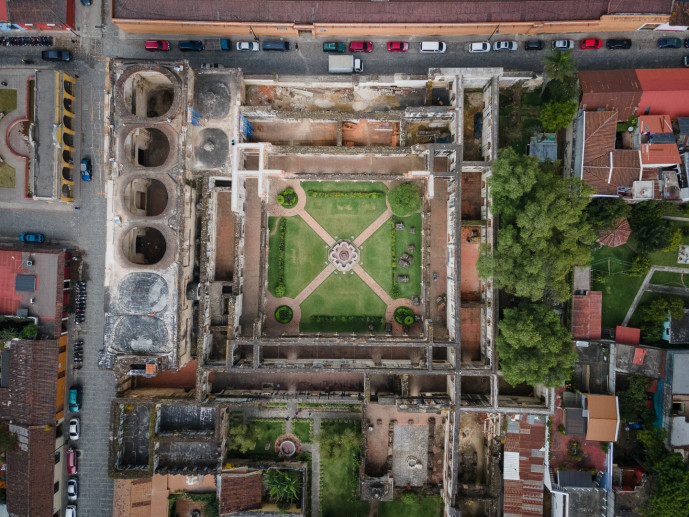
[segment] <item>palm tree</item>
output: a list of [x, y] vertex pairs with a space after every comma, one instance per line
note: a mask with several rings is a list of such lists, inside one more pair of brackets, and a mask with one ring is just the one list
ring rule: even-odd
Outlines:
[[279, 507], [288, 507], [292, 503], [300, 499], [302, 489], [301, 484], [301, 479], [298, 473], [293, 471], [286, 471], [273, 469], [266, 472], [265, 479], [266, 486], [269, 490], [269, 494], [272, 501], [278, 504]]
[[552, 53], [544, 59], [544, 78], [543, 87], [541, 91], [541, 96], [546, 88], [545, 87], [549, 81], [556, 81], [564, 83], [575, 80], [576, 72], [576, 64], [570, 50], [564, 51], [557, 49], [553, 49]]

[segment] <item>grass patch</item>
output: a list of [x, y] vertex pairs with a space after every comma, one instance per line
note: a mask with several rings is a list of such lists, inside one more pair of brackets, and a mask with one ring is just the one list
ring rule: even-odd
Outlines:
[[[678, 249], [674, 249], [670, 251], [659, 251], [648, 254], [649, 259], [653, 265], [659, 265], [686, 268], [689, 270], [689, 265], [685, 264], [681, 264], [677, 262], [678, 258]], [[675, 230], [675, 229], [689, 226], [687, 223], [676, 221], [670, 221], [671, 232]], [[681, 245], [689, 245], [689, 236], [685, 236], [683, 235], [680, 242]], [[629, 237], [629, 241], [634, 246], [637, 242], [634, 233]]]
[[10, 166], [7, 162], [3, 162], [0, 166], [0, 188], [14, 188], [16, 179], [16, 172], [14, 168]]
[[0, 92], [0, 111], [6, 115], [7, 115], [17, 109], [17, 90], [11, 89], [2, 89]]
[[628, 246], [623, 245], [615, 248], [605, 246], [593, 253], [592, 270], [593, 274], [592, 289], [603, 292], [602, 307], [602, 327], [611, 328], [621, 324], [639, 288], [643, 282], [643, 276], [633, 277], [626, 274], [630, 269], [633, 260], [636, 255]]
[[[356, 237], [372, 223], [387, 207], [385, 198], [379, 199], [356, 198], [352, 197], [342, 198], [314, 198], [307, 195], [306, 210], [332, 237], [347, 238]], [[387, 188], [383, 183], [377, 182], [302, 182], [301, 185], [306, 192], [313, 190], [325, 192], [363, 192], [380, 191], [387, 194]]]
[[296, 420], [298, 421], [293, 421], [292, 426], [293, 433], [301, 442], [306, 444], [311, 443], [312, 433], [312, 420]]
[[[352, 448], [344, 453], [341, 459], [321, 459], [320, 499], [321, 515], [331, 517], [368, 517], [370, 505], [367, 501], [361, 501], [358, 496], [360, 453], [359, 448]], [[360, 435], [360, 421], [322, 421], [321, 432], [329, 434], [340, 434], [346, 429], [352, 429]]]
[[299, 403], [298, 406], [300, 411], [303, 409], [314, 409], [318, 410], [329, 409], [345, 409], [357, 412], [361, 410], [361, 404], [358, 403], [354, 404], [341, 404], [335, 403], [331, 404], [325, 403]]
[[[357, 274], [331, 274], [301, 305], [301, 312], [300, 331], [305, 332], [368, 332], [366, 324], [355, 322], [343, 321], [339, 324], [327, 323], [318, 323], [311, 321], [311, 316], [317, 315], [334, 316], [376, 316], [384, 318], [386, 309], [386, 305], [365, 283]], [[375, 331], [382, 331], [382, 324]]]
[[[392, 268], [390, 222], [385, 223], [363, 243], [361, 254], [364, 270], [392, 297], [392, 277], [401, 274], [408, 275], [411, 280], [407, 283], [397, 283], [398, 294], [397, 298], [410, 298], [415, 295], [420, 295], [421, 283], [421, 260], [422, 256], [421, 241], [421, 230], [422, 218], [420, 213], [402, 218], [396, 217], [392, 220], [405, 222], [405, 230], [395, 231], [395, 256], [397, 260], [403, 253], [407, 252], [409, 244], [414, 244], [416, 251], [410, 253], [415, 258], [408, 270], [398, 267]], [[415, 227], [416, 231], [413, 235], [409, 231], [409, 227]]]
[[[257, 431], [257, 437], [254, 449], [245, 453], [241, 453], [238, 451], [232, 451], [232, 455], [240, 458], [263, 459], [275, 459], [274, 445], [277, 438], [285, 433], [285, 421], [282, 419], [251, 419], [248, 423], [249, 426]], [[268, 445], [268, 449], [266, 451], [266, 445]]]
[[[294, 298], [324, 269], [327, 256], [326, 244], [310, 227], [300, 216], [284, 217], [286, 222], [285, 241], [285, 284], [287, 297]], [[268, 283], [268, 290], [274, 295], [279, 278], [279, 244], [278, 217], [270, 217], [268, 223], [269, 230]]]
[[379, 502], [379, 508], [378, 517], [439, 517], [442, 513], [442, 501], [440, 496], [421, 497], [421, 504], [405, 504], [401, 501]]
[[[664, 271], [655, 271], [650, 281], [651, 284], [671, 286], [678, 287], [689, 287], [683, 283], [683, 274], [679, 273], [670, 272]], [[689, 280], [689, 277], [686, 279]]]

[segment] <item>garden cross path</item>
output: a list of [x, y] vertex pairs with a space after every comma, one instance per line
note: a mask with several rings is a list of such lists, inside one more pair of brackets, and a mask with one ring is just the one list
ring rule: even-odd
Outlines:
[[649, 286], [653, 274], [657, 271], [672, 272], [674, 273], [685, 274], [689, 272], [687, 268], [667, 266], [654, 266], [651, 267], [637, 293], [621, 325], [623, 326], [627, 326], [643, 294], [646, 290], [660, 292], [664, 292], [670, 294], [678, 294], [683, 296], [687, 296], [687, 289], [677, 288], [671, 288], [663, 289], [663, 286]]
[[352, 242], [358, 247], [359, 247], [374, 233], [387, 221], [393, 216], [392, 212], [388, 207], [385, 212], [384, 212], [372, 223]]
[[318, 274], [297, 296], [294, 300], [295, 305], [300, 305], [321, 283], [325, 281], [328, 276], [336, 269], [334, 264], [329, 263], [322, 272]]

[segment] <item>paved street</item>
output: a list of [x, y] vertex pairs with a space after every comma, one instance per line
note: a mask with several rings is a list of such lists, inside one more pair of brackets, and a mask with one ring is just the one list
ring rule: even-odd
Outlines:
[[[15, 241], [23, 230], [39, 231], [47, 236], [48, 244], [83, 249], [85, 278], [88, 282], [87, 321], [78, 332], [85, 343], [85, 362], [76, 379], [83, 387], [82, 435], [77, 446], [82, 454], [79, 460], [80, 487], [79, 516], [103, 516], [112, 514], [112, 482], [107, 475], [110, 402], [115, 393], [113, 373], [97, 369], [97, 355], [103, 344], [103, 278], [105, 247], [105, 177], [103, 171], [103, 89], [105, 85], [105, 57], [118, 58], [171, 60], [187, 58], [194, 67], [206, 63], [218, 63], [228, 67], [239, 67], [247, 74], [315, 75], [328, 73], [328, 55], [321, 51], [325, 39], [305, 37], [298, 40], [298, 52], [232, 52], [212, 51], [180, 53], [176, 42], [182, 39], [204, 39], [208, 37], [125, 34], [107, 23], [110, 6], [109, 0], [95, 0], [92, 7], [84, 7], [77, 1], [77, 29], [75, 35], [67, 34], [57, 39], [56, 48], [70, 49], [76, 58], [70, 63], [51, 64], [40, 61], [40, 47], [0, 47], [0, 60], [5, 68], [59, 68], [78, 76], [77, 156], [92, 156], [95, 175], [91, 183], [76, 182], [76, 204], [80, 211], [68, 205], [37, 203], [34, 210], [28, 210], [15, 203], [0, 203], [0, 242]], [[361, 54], [365, 74], [425, 74], [430, 67], [460, 67], [501, 66], [507, 69], [542, 71], [541, 61], [550, 51], [525, 52], [521, 42], [534, 38], [496, 34], [491, 41], [506, 39], [520, 42], [520, 50], [506, 53], [469, 54], [465, 49], [468, 42], [486, 40], [486, 37], [411, 38], [407, 37], [364, 38], [375, 43], [372, 54]], [[689, 49], [657, 49], [656, 38], [667, 36], [683, 37], [684, 33], [633, 32], [624, 34], [587, 34], [568, 36], [577, 41], [590, 35], [604, 39], [628, 37], [633, 40], [632, 50], [573, 50], [580, 69], [680, 67], [683, 55], [689, 55]], [[419, 54], [417, 43], [423, 39], [444, 40], [449, 44], [446, 54]], [[174, 46], [171, 52], [151, 53], [143, 50], [145, 39], [169, 39]], [[384, 43], [389, 40], [401, 40], [410, 42], [410, 51], [404, 54], [386, 52]], [[313, 506], [318, 502], [318, 484], [314, 482]], [[34, 61], [32, 65], [22, 65], [22, 57]], [[539, 36], [548, 45], [554, 36]], [[318, 431], [319, 419], [314, 418], [314, 431]], [[349, 43], [353, 38], [331, 38]], [[316, 455], [314, 469], [317, 474], [319, 462]], [[248, 39], [233, 36], [232, 42]], [[293, 49], [297, 39], [290, 39]]]

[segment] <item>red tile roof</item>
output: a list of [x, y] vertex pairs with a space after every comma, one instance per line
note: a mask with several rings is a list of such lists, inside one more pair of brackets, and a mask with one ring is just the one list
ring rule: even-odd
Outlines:
[[61, 24], [68, 22], [68, 17], [74, 18], [74, 1], [70, 2], [67, 0], [22, 0], [9, 2], [9, 18], [12, 23], [21, 23], [44, 24], [48, 23]]
[[521, 420], [509, 420], [505, 441], [505, 453], [513, 453], [506, 455], [505, 460], [510, 466], [505, 465], [504, 474], [504, 491], [503, 514], [513, 516], [520, 516], [539, 517], [543, 515], [543, 495], [544, 463], [545, 451], [541, 450], [545, 445], [545, 423], [530, 416], [522, 416]]
[[635, 113], [642, 95], [641, 84], [638, 79], [635, 70], [613, 70], [597, 71], [582, 71], [578, 72], [579, 79], [582, 91], [581, 109], [594, 111], [601, 109], [617, 111], [618, 120], [626, 120]]
[[13, 428], [19, 437], [18, 449], [7, 453], [7, 511], [12, 515], [31, 517], [36, 516], [51, 516], [53, 512], [53, 489], [55, 458], [55, 428], [46, 426]]
[[148, 0], [113, 0], [113, 19], [178, 20], [224, 22], [260, 22], [309, 24], [320, 23], [495, 23], [580, 20], [598, 20], [604, 15], [611, 13], [623, 13], [670, 14], [673, 0], [656, 0], [652, 2], [637, 0], [496, 0], [435, 1], [403, 0], [379, 2], [336, 0], [320, 1], [277, 0], [256, 2], [246, 2], [242, 0], [196, 0], [191, 10], [188, 0], [166, 0], [155, 2]]
[[262, 471], [241, 474], [221, 474], [220, 481], [219, 510], [221, 515], [224, 514], [260, 508], [262, 505]]
[[601, 231], [598, 241], [603, 245], [611, 247], [616, 247], [626, 243], [631, 233], [631, 229], [627, 219], [623, 218], [617, 221], [614, 229]]
[[621, 326], [616, 326], [615, 341], [619, 343], [631, 345], [638, 345], [640, 342], [640, 329]]
[[585, 295], [574, 295], [572, 306], [572, 335], [574, 339], [601, 339], [602, 299], [602, 292], [591, 291]]
[[[655, 143], [653, 144], [642, 144], [640, 149], [641, 161], [644, 166], [665, 166], [673, 164], [680, 164], [681, 161], [677, 145], [673, 143]], [[687, 93], [689, 97], [689, 90]]]
[[673, 131], [671, 120], [667, 115], [661, 114], [663, 115], [645, 115], [639, 117], [638, 126], [640, 132], [642, 133], [646, 132], [655, 133], [672, 133]]

